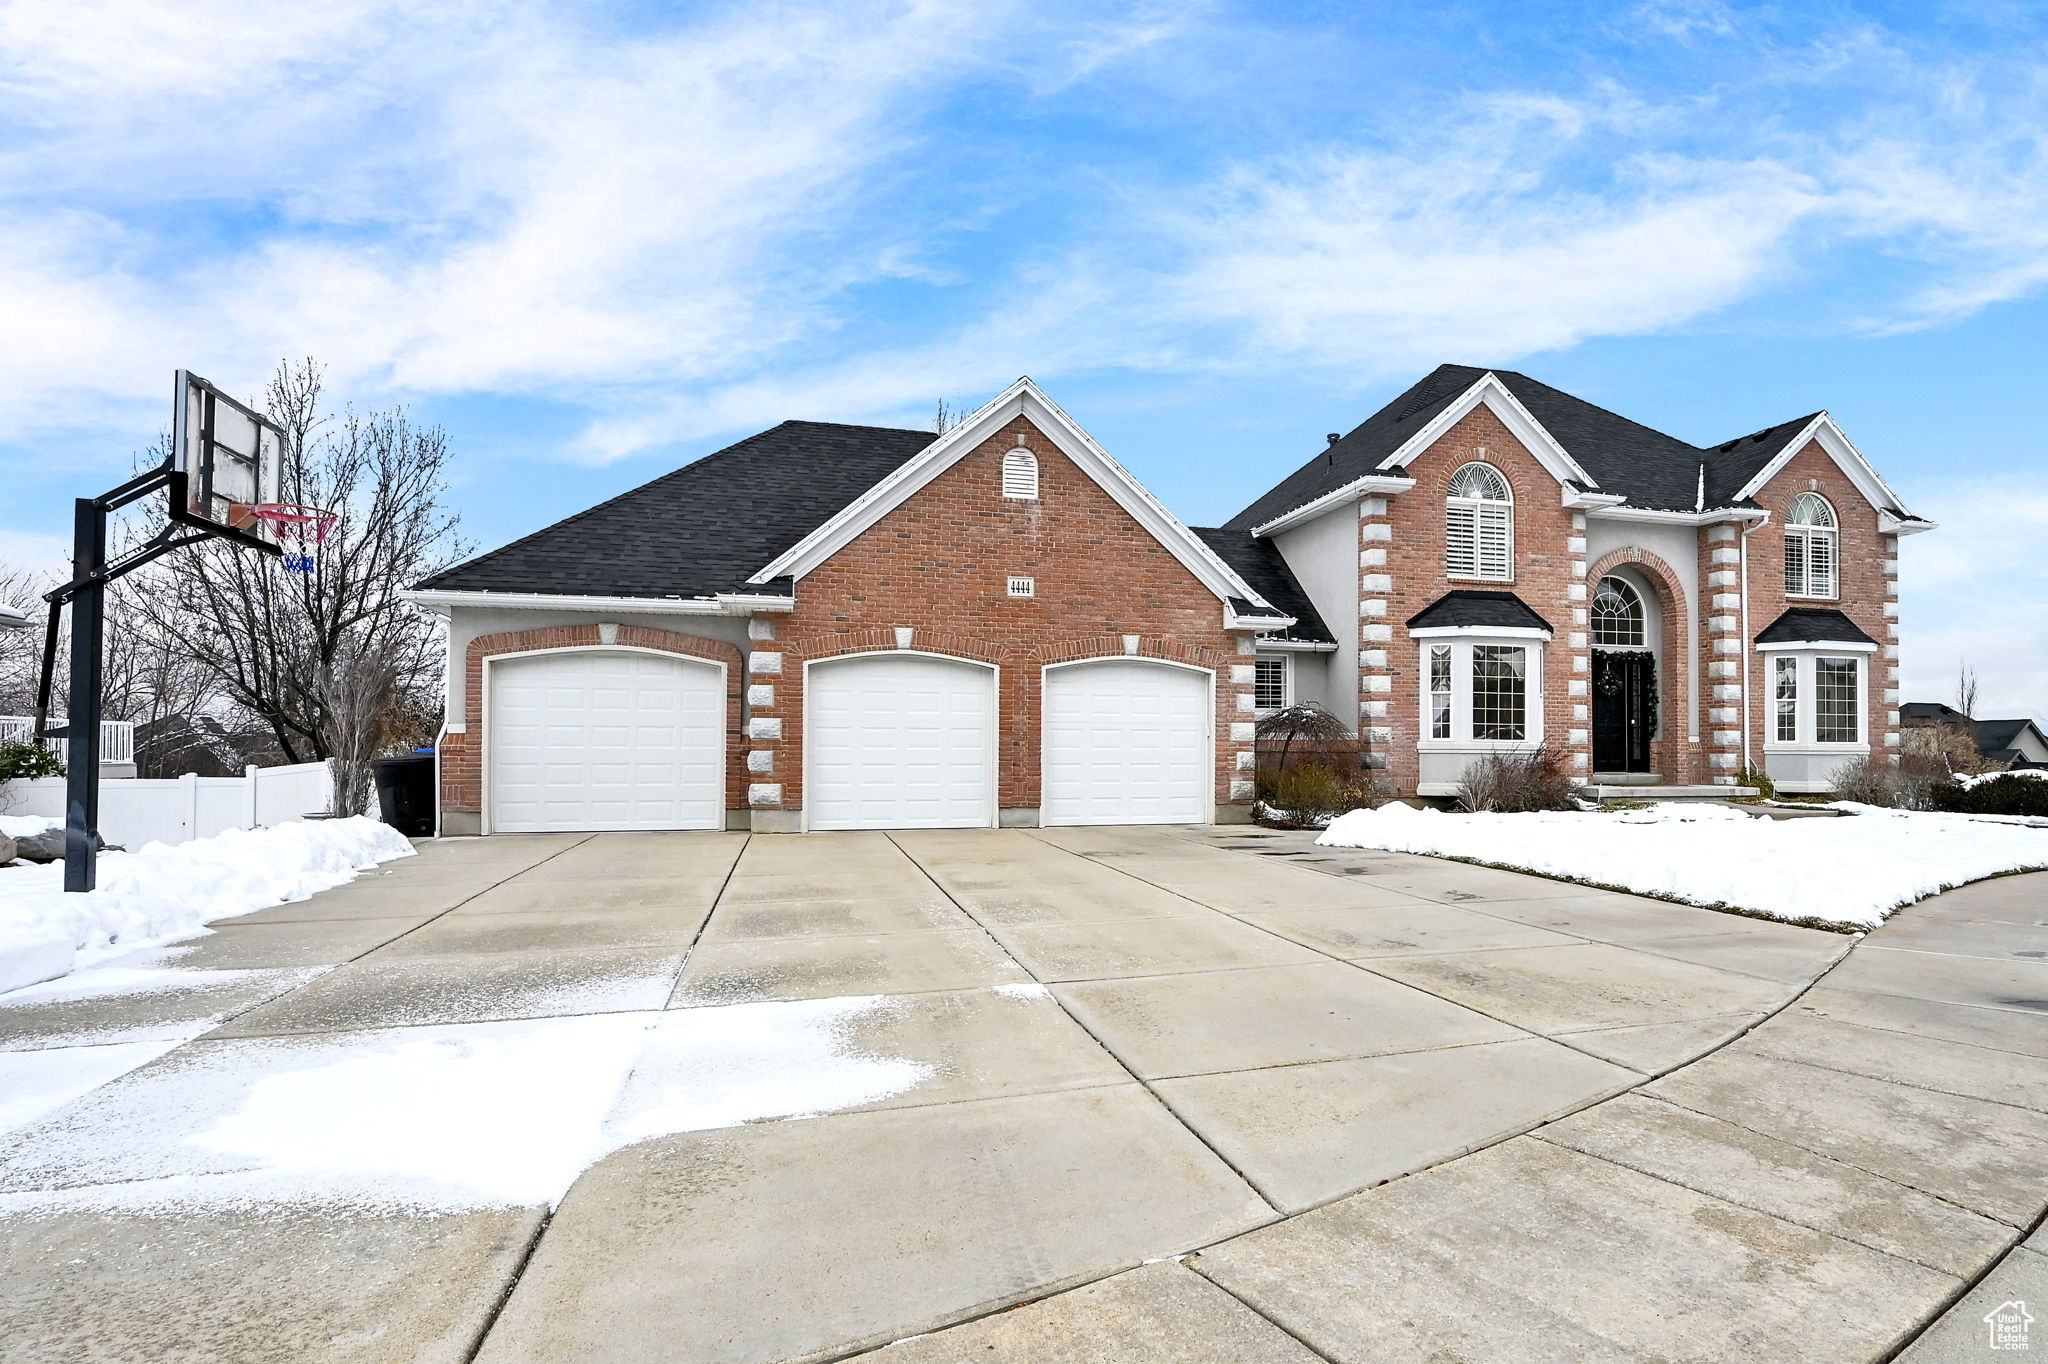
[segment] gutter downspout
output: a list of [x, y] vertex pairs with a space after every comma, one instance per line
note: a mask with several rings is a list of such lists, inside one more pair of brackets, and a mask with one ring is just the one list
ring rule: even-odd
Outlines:
[[1739, 670], [1741, 688], [1742, 740], [1741, 750], [1744, 769], [1753, 769], [1752, 745], [1751, 670], [1751, 645], [1748, 538], [1753, 532], [1770, 523], [1770, 514], [1767, 510], [1763, 518], [1740, 532], [1738, 543], [1741, 603], [1740, 608]]

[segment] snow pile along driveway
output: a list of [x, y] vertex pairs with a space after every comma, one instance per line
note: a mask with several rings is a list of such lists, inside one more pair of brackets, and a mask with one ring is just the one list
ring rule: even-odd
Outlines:
[[1322, 845], [1440, 855], [1553, 875], [1713, 907], [1729, 907], [1790, 921], [1860, 929], [1874, 928], [1894, 909], [1942, 890], [2009, 871], [2048, 869], [2048, 829], [1981, 821], [1967, 816], [1868, 809], [1853, 816], [1780, 821], [1753, 817], [1727, 806], [1660, 803], [1647, 810], [1611, 813], [1448, 814], [1396, 804], [1341, 815], [1317, 841]]
[[306, 897], [352, 880], [358, 870], [413, 853], [405, 837], [375, 819], [357, 817], [326, 821], [295, 821], [264, 829], [234, 830], [173, 846], [153, 842], [135, 853], [107, 852], [98, 858], [98, 890], [82, 894], [64, 894], [62, 863], [0, 870], [0, 992], [47, 980], [116, 955], [194, 935], [210, 920], [244, 914]]

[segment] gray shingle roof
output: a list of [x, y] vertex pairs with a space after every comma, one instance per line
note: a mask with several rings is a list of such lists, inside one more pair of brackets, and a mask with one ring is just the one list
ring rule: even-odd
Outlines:
[[933, 432], [790, 420], [419, 583], [427, 589], [660, 598], [707, 598], [722, 592], [788, 596], [791, 584], [749, 585], [746, 580], [935, 440]]
[[[1298, 619], [1295, 625], [1272, 637], [1310, 642], [1334, 642], [1334, 637], [1271, 540], [1254, 538], [1247, 532], [1208, 528], [1191, 528], [1196, 535], [1272, 606]], [[1247, 607], [1239, 609], [1248, 613], [1256, 609]]]
[[1434, 628], [1462, 626], [1551, 630], [1550, 624], [1512, 592], [1493, 590], [1456, 590], [1442, 596], [1407, 621], [1409, 628]]
[[1834, 609], [1795, 607], [1788, 609], [1756, 636], [1758, 643], [1793, 643], [1806, 641], [1875, 644], [1874, 640], [1851, 621], [1843, 612]]
[[[1717, 447], [1697, 447], [1510, 370], [1490, 370], [1605, 492], [1625, 496], [1633, 507], [1693, 511], [1699, 502], [1704, 469], [1707, 507], [1730, 506], [1734, 492], [1812, 417], [1803, 417]], [[1443, 364], [1225, 523], [1232, 529], [1249, 529], [1307, 504], [1377, 470], [1378, 465], [1490, 371], [1469, 366]]]

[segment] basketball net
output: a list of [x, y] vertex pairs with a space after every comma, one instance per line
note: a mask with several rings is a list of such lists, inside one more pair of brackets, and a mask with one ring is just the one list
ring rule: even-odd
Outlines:
[[231, 508], [230, 524], [243, 525], [255, 524], [264, 528], [283, 550], [281, 567], [288, 572], [311, 573], [315, 571], [317, 550], [338, 522], [338, 514], [325, 509], [295, 504], [267, 503], [254, 505], [236, 504]]

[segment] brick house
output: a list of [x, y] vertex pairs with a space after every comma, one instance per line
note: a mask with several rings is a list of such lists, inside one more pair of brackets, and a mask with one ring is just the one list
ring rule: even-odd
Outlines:
[[1446, 795], [1477, 754], [1547, 743], [1587, 778], [1729, 785], [1745, 760], [1763, 763], [1789, 790], [1817, 790], [1846, 758], [1896, 749], [1896, 536], [1929, 527], [1907, 512], [1824, 413], [1715, 447], [1695, 448], [1512, 373], [1443, 366], [1217, 529], [1182, 525], [1028, 379], [945, 433], [789, 421], [422, 583], [410, 596], [449, 619], [448, 722], [439, 746], [443, 833], [742, 827], [763, 830], [1204, 822], [1248, 817], [1256, 717], [1310, 699], [1359, 727], [1381, 788], [1396, 794]]
[[1226, 528], [1274, 543], [1339, 644], [1319, 668], [1295, 656], [1292, 690], [1358, 722], [1387, 793], [1450, 795], [1466, 765], [1485, 752], [1544, 744], [1593, 785], [1729, 786], [1743, 767], [1763, 769], [1787, 792], [1823, 792], [1845, 762], [1899, 752], [1897, 537], [1933, 528], [1910, 512], [1824, 411], [1705, 448], [1692, 446], [1513, 372], [1441, 366], [1255, 501]]

